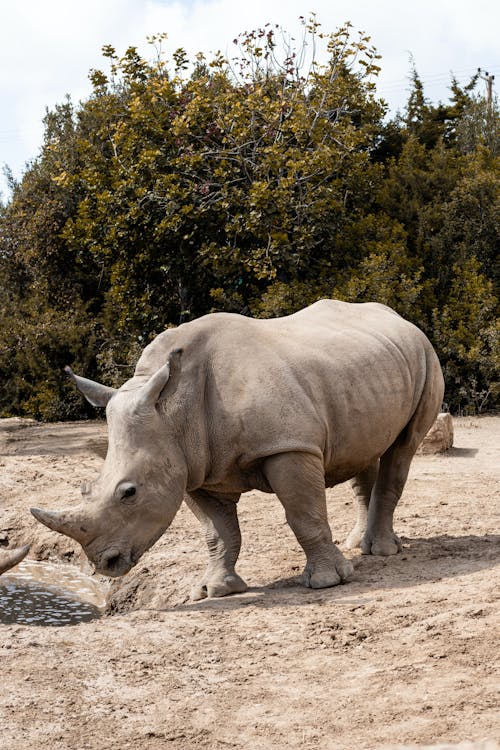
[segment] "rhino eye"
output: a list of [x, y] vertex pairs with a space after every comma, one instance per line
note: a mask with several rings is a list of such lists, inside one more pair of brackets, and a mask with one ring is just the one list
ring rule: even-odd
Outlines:
[[121, 500], [125, 500], [133, 498], [136, 494], [136, 487], [133, 485], [129, 485], [124, 488], [123, 489], [121, 493]]

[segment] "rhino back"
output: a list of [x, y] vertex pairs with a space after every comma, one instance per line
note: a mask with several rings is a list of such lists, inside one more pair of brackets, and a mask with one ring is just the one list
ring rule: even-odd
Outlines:
[[[438, 367], [437, 359], [427, 339], [421, 331], [388, 308], [377, 304], [351, 304], [329, 300], [323, 300], [291, 316], [276, 319], [256, 320], [233, 314], [216, 313], [165, 331], [146, 348], [137, 365], [136, 378], [147, 377], [165, 362], [169, 351], [178, 347], [184, 348], [181, 393], [176, 396], [192, 406], [188, 419], [199, 423], [193, 443], [198, 443], [200, 455], [207, 456], [204, 481], [208, 484], [223, 485], [228, 475], [246, 471], [262, 458], [279, 452], [306, 451], [323, 456], [326, 473], [333, 473], [341, 482], [385, 451], [409, 421], [424, 391], [430, 361]], [[202, 452], [200, 441], [207, 443]]]

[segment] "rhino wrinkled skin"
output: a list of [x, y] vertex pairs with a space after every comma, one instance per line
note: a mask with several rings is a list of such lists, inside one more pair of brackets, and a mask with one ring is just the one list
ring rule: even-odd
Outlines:
[[288, 522], [307, 556], [303, 582], [314, 588], [333, 586], [352, 577], [353, 567], [334, 544], [327, 518], [325, 489], [350, 479], [357, 499], [357, 522], [346, 542], [348, 548], [360, 546], [364, 554], [393, 555], [402, 547], [393, 530], [393, 513], [402, 492], [413, 455], [437, 415], [443, 398], [443, 379], [438, 359], [424, 333], [390, 309], [377, 303], [353, 304], [323, 299], [291, 316], [262, 321], [228, 313], [211, 314], [162, 333], [143, 351], [133, 377], [116, 390], [67, 372], [91, 403], [106, 407], [109, 443], [102, 471], [94, 486], [85, 488], [81, 505], [60, 512], [32, 509], [38, 521], [79, 541], [98, 572], [114, 577], [126, 573], [167, 529], [184, 499], [203, 525], [209, 552], [207, 572], [191, 593], [194, 599], [243, 591], [247, 586], [235, 571], [241, 541], [236, 505], [241, 493], [253, 489], [276, 493], [284, 507]]

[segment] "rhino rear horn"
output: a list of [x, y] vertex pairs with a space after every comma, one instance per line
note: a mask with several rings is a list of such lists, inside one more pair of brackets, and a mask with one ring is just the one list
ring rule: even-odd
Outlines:
[[181, 370], [181, 357], [183, 353], [183, 349], [176, 349], [171, 352], [167, 363], [154, 373], [146, 384], [142, 387], [139, 402], [140, 405], [153, 405], [160, 399], [174, 392], [177, 386]]
[[116, 393], [116, 389], [111, 387], [105, 386], [96, 382], [77, 375], [72, 370], [68, 365], [64, 369], [66, 373], [73, 381], [76, 385], [78, 389], [93, 406], [100, 407], [105, 407], [111, 398]]

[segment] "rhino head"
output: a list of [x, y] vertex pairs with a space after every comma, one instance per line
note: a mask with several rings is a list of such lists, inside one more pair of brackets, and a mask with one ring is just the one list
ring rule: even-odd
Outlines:
[[67, 367], [67, 372], [90, 403], [96, 406], [106, 406], [109, 442], [103, 468], [96, 483], [82, 486], [82, 502], [75, 507], [59, 511], [52, 511], [35, 508], [30, 509], [36, 519], [51, 529], [69, 536], [81, 544], [88, 558], [98, 572], [111, 577], [119, 576], [128, 572], [169, 526], [181, 504], [187, 480], [187, 468], [180, 442], [175, 433], [175, 420], [169, 419], [169, 408], [178, 380], [182, 350], [175, 350], [170, 355], [168, 362], [146, 381], [136, 385], [136, 377], [117, 390], [77, 376]]

